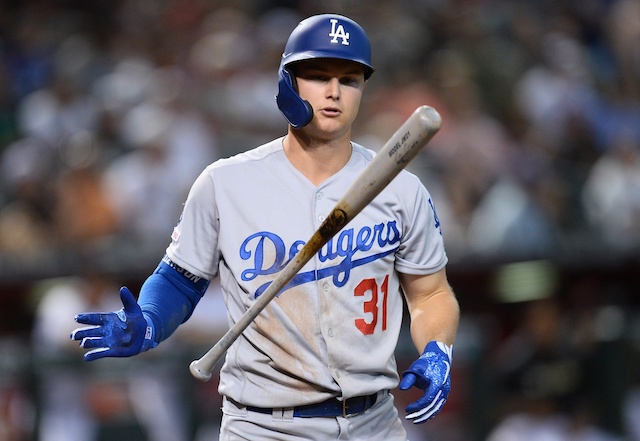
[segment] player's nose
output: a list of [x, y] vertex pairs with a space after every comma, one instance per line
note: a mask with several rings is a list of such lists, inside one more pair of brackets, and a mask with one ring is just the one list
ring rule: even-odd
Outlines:
[[326, 91], [326, 97], [328, 98], [335, 99], [339, 99], [340, 95], [340, 82], [338, 78], [334, 77], [327, 82]]

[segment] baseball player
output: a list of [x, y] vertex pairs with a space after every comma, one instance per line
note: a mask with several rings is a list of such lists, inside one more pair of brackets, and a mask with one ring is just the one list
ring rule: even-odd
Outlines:
[[[406, 418], [418, 424], [431, 418], [442, 408], [450, 390], [450, 365], [459, 316], [458, 304], [445, 275], [446, 256], [439, 222], [431, 196], [415, 175], [403, 170], [373, 201], [318, 252], [230, 347], [220, 373], [219, 391], [224, 398], [220, 440], [407, 440], [390, 390], [416, 387], [425, 390], [422, 397], [408, 406]], [[363, 29], [355, 21], [341, 15], [325, 14], [304, 19], [293, 31], [286, 44], [278, 74], [277, 105], [288, 122], [288, 134], [251, 150], [210, 164], [194, 182], [163, 259], [142, 287], [137, 301], [125, 286], [120, 290], [123, 308], [117, 312], [79, 314], [75, 320], [89, 326], [78, 329], [70, 336], [88, 350], [84, 359], [131, 356], [150, 349], [169, 337], [191, 314], [212, 279], [219, 276], [230, 323], [235, 323], [320, 225], [346, 189], [372, 159], [375, 153], [351, 141], [351, 132], [372, 67], [370, 43]], [[420, 356], [400, 378], [394, 357], [405, 299], [411, 316], [411, 335]]]

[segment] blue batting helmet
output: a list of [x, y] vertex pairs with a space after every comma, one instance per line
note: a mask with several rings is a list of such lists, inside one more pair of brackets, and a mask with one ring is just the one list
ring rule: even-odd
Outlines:
[[313, 116], [313, 112], [309, 103], [300, 97], [297, 91], [294, 75], [288, 67], [293, 63], [306, 60], [322, 58], [342, 59], [356, 62], [364, 67], [365, 79], [369, 78], [374, 71], [371, 62], [371, 46], [368, 38], [361, 26], [349, 18], [335, 14], [323, 14], [310, 17], [300, 22], [292, 32], [286, 44], [280, 65], [278, 76], [278, 92], [276, 99], [278, 107], [291, 126], [295, 128], [303, 127], [310, 122]]

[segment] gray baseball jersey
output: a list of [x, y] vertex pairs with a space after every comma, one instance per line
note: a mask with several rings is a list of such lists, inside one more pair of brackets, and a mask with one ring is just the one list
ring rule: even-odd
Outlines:
[[[228, 350], [221, 372], [219, 392], [243, 404], [264, 407], [287, 407], [319, 402], [334, 396], [349, 398], [396, 387], [399, 379], [394, 354], [402, 322], [403, 302], [397, 272], [412, 274], [430, 274], [443, 268], [447, 261], [439, 223], [429, 194], [417, 177], [403, 170], [377, 197], [314, 256], [275, 299], [271, 302]], [[374, 153], [354, 143], [350, 160], [340, 171], [318, 186], [313, 185], [287, 159], [280, 138], [262, 146], [230, 158], [220, 160], [207, 167], [193, 185], [167, 251], [169, 258], [193, 274], [209, 279], [219, 276], [230, 323], [235, 323], [320, 225], [349, 186], [373, 158]]]

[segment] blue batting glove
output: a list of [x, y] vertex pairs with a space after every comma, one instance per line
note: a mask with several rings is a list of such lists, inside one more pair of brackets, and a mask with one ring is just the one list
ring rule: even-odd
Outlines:
[[141, 309], [130, 290], [123, 286], [120, 290], [120, 297], [124, 307], [117, 312], [99, 313], [84, 313], [76, 315], [75, 320], [79, 323], [93, 326], [75, 329], [71, 335], [71, 340], [80, 340], [80, 346], [91, 350], [84, 354], [85, 362], [105, 357], [125, 357], [132, 356], [158, 345], [153, 341], [154, 331], [151, 321], [144, 317]]
[[403, 378], [398, 387], [402, 390], [406, 390], [413, 386], [417, 387], [425, 391], [423, 397], [407, 406], [405, 411], [409, 414], [405, 417], [415, 424], [424, 422], [436, 415], [442, 408], [447, 399], [450, 392], [450, 370], [453, 346], [448, 346], [442, 342], [432, 341], [427, 344], [423, 353], [403, 374]]

